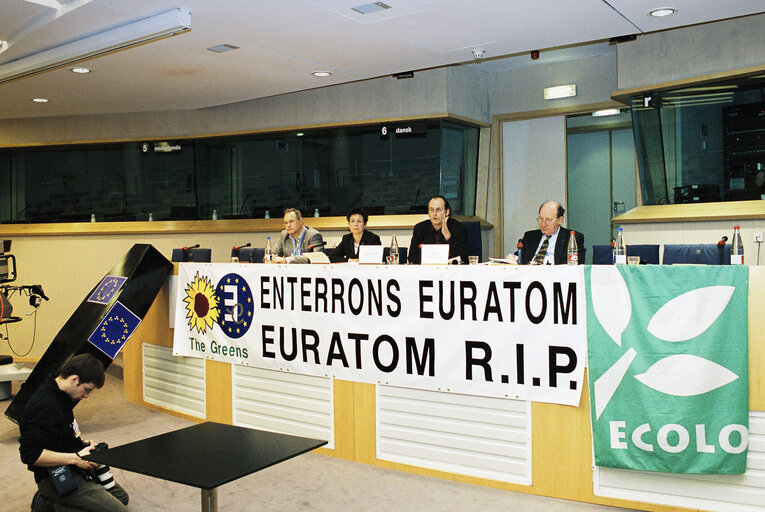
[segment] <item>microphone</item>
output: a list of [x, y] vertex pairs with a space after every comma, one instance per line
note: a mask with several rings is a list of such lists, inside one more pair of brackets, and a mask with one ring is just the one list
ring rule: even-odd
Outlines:
[[239, 246], [233, 246], [232, 249], [232, 253], [231, 258], [232, 256], [232, 262], [237, 262], [239, 259], [240, 249], [246, 247], [250, 247], [251, 244], [248, 242], [247, 244]]
[[727, 236], [723, 236], [719, 242], [718, 240], [717, 247], [719, 248], [723, 248], [725, 245], [728, 239], [728, 237]]
[[198, 248], [201, 246], [197, 243], [196, 245], [190, 246], [186, 246], [182, 248], [182, 261], [184, 262], [188, 262], [189, 260], [189, 256], [191, 249]]
[[322, 241], [322, 242], [315, 244], [309, 245], [306, 249], [306, 251], [309, 251], [314, 249], [317, 248], [325, 246], [327, 243], [326, 241]]
[[32, 294], [38, 295], [43, 299], [47, 301], [49, 301], [49, 297], [46, 296], [43, 290], [41, 285], [33, 285], [29, 287]]

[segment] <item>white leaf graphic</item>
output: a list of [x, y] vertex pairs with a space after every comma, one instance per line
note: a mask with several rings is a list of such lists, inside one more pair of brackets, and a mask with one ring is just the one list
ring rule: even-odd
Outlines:
[[645, 372], [634, 377], [647, 386], [660, 392], [675, 396], [694, 396], [711, 391], [727, 384], [738, 378], [736, 374], [723, 366], [698, 356], [682, 354], [665, 357], [654, 364]]
[[730, 286], [711, 286], [688, 291], [669, 301], [656, 312], [647, 326], [647, 330], [656, 337], [665, 341], [674, 342], [685, 341], [695, 337], [704, 332], [719, 316], [727, 305], [736, 287]]
[[594, 386], [595, 407], [597, 420], [609, 402], [611, 398], [621, 382], [627, 370], [638, 353], [631, 347], [621, 357], [618, 361], [614, 364], [595, 381]]
[[618, 346], [621, 346], [621, 335], [629, 322], [631, 314], [631, 302], [627, 287], [617, 267], [606, 265], [593, 265], [591, 268], [590, 281], [593, 309], [602, 327]]

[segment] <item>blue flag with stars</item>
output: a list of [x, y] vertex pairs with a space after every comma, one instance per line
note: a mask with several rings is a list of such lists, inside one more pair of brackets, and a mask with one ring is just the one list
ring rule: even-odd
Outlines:
[[108, 304], [112, 298], [127, 280], [127, 277], [107, 275], [103, 279], [99, 285], [87, 301], [89, 302], [103, 304]]
[[88, 339], [88, 341], [111, 358], [114, 359], [142, 320], [117, 300]]

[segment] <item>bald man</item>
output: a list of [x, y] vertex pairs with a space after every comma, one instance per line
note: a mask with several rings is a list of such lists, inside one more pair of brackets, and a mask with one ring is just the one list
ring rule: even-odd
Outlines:
[[[539, 229], [528, 231], [523, 236], [523, 247], [519, 264], [551, 264], [558, 265], [567, 263], [567, 251], [571, 230], [561, 225], [563, 221], [565, 210], [558, 202], [548, 201], [540, 206], [537, 219]], [[584, 237], [582, 233], [574, 232], [578, 250], [578, 260], [580, 264], [584, 263], [585, 252]]]

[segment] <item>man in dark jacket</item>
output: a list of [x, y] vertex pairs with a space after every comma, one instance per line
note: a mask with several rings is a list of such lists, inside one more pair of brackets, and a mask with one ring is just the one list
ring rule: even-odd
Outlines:
[[451, 208], [447, 199], [439, 194], [431, 198], [428, 203], [428, 211], [429, 219], [414, 225], [408, 256], [409, 263], [421, 264], [421, 251], [420, 246], [424, 244], [449, 244], [449, 259], [454, 258], [458, 256], [463, 264], [468, 262], [467, 237], [467, 230], [458, 220], [451, 218]]
[[[558, 265], [567, 263], [567, 251], [570, 235], [570, 230], [562, 226], [565, 210], [558, 202], [548, 201], [540, 206], [537, 219], [539, 229], [525, 232], [522, 240], [523, 244], [519, 264], [553, 264]], [[577, 244], [579, 264], [583, 264], [585, 251], [583, 233], [574, 232]]]
[[[39, 387], [30, 400], [20, 418], [20, 458], [34, 474], [38, 489], [32, 504], [32, 510], [45, 510], [45, 502], [51, 502], [77, 510], [92, 512], [127, 512], [128, 494], [116, 483], [108, 490], [99, 480], [92, 476], [92, 472], [98, 465], [81, 458], [95, 449], [95, 442], [82, 440], [77, 422], [74, 418], [73, 408], [79, 401], [86, 398], [96, 389], [102, 387], [105, 379], [103, 364], [91, 354], [81, 354], [70, 359], [62, 366], [55, 378], [51, 376]], [[76, 488], [61, 496], [54, 485], [49, 468], [68, 467]]]

